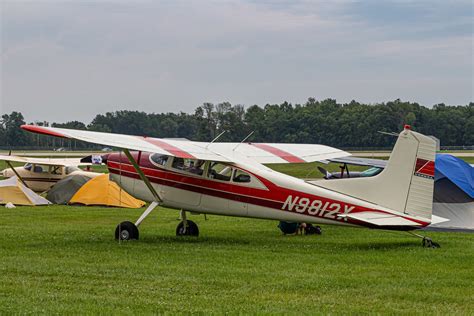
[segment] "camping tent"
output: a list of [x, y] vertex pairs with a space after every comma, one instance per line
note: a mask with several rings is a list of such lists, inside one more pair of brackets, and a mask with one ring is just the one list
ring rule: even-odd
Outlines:
[[139, 208], [146, 204], [144, 202], [134, 198], [121, 188], [114, 182], [110, 180], [108, 173], [94, 178], [85, 183], [74, 195], [70, 200], [68, 204], [78, 203], [88, 205], [101, 205], [122, 207], [131, 208]]
[[76, 192], [87, 182], [92, 178], [83, 175], [77, 174], [79, 175], [71, 175], [57, 182], [48, 192], [46, 198], [53, 203], [58, 204], [67, 204]]
[[12, 203], [16, 205], [44, 205], [51, 204], [49, 201], [33, 192], [32, 190], [28, 188], [15, 176], [8, 179], [0, 181], [0, 204], [7, 204], [8, 202]]
[[449, 219], [449, 221], [429, 226], [429, 228], [440, 229], [474, 230], [474, 168], [462, 160], [451, 155], [445, 154], [437, 154], [436, 158], [436, 162], [433, 211], [434, 215]]

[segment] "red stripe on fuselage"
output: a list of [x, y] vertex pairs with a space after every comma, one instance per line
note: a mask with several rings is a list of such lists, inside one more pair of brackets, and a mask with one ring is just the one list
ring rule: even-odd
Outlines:
[[167, 151], [173, 155], [177, 157], [182, 158], [196, 159], [197, 158], [187, 152], [182, 150], [179, 148], [164, 141], [155, 138], [143, 137], [139, 137], [142, 139], [158, 147]]
[[252, 145], [256, 147], [266, 151], [283, 159], [291, 163], [305, 163], [306, 161], [292, 154], [274, 147], [267, 144], [257, 143], [250, 143], [250, 145]]

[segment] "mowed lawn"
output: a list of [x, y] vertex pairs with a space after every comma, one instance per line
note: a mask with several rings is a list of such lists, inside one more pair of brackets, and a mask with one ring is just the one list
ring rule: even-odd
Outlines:
[[46, 207], [20, 207], [13, 209], [0, 208], [0, 314], [25, 313], [65, 314], [94, 313], [108, 314], [175, 313], [265, 313], [306, 314], [329, 313], [339, 314], [360, 313], [461, 314], [471, 314], [474, 298], [474, 234], [426, 232], [443, 247], [436, 249], [422, 248], [420, 240], [404, 234], [362, 229], [324, 226], [322, 236], [282, 236], [275, 221], [270, 221], [213, 216], [190, 215], [199, 225], [201, 235], [197, 238], [175, 238], [178, 212], [161, 208], [151, 214], [140, 227], [140, 241], [118, 243], [112, 238], [116, 224], [126, 219], [135, 220], [143, 210], [70, 206], [50, 206]]

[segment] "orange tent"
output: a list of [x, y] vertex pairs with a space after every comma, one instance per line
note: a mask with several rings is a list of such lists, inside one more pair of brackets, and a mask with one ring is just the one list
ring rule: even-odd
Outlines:
[[145, 205], [146, 203], [133, 197], [121, 188], [114, 182], [109, 179], [109, 174], [103, 174], [92, 179], [85, 183], [73, 196], [70, 200], [68, 204], [80, 203], [78, 204], [93, 205], [99, 205], [120, 207], [129, 208], [139, 208]]

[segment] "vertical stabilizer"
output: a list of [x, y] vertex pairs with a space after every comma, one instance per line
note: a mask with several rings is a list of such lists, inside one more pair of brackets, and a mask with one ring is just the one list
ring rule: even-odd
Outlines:
[[364, 178], [342, 179], [314, 182], [314, 184], [335, 191], [410, 215], [420, 217], [431, 220], [434, 183], [435, 159], [435, 141], [427, 136], [412, 131], [408, 125], [399, 135], [386, 167], [381, 173], [373, 177]]

